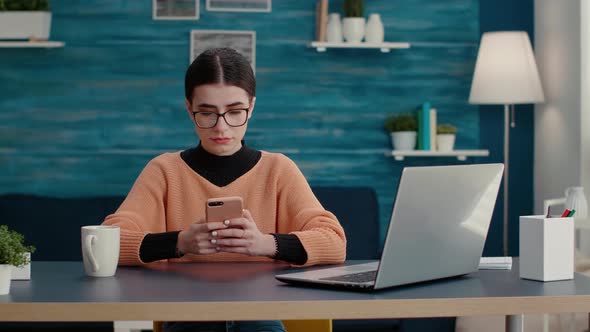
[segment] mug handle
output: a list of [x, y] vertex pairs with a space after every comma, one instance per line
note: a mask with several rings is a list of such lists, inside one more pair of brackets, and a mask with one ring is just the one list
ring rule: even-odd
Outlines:
[[97, 272], [99, 270], [99, 266], [97, 261], [92, 251], [92, 245], [96, 240], [96, 236], [94, 235], [87, 235], [84, 240], [84, 244], [83, 247], [85, 255], [86, 255], [90, 262], [92, 266], [93, 272]]

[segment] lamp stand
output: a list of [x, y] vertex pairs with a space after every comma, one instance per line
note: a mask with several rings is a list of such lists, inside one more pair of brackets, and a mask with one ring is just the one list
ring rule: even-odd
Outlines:
[[505, 103], [504, 108], [504, 167], [503, 182], [504, 180], [503, 197], [504, 202], [503, 205], [503, 255], [508, 257], [508, 190], [509, 160], [509, 132], [510, 128], [509, 126], [510, 118], [509, 105]]

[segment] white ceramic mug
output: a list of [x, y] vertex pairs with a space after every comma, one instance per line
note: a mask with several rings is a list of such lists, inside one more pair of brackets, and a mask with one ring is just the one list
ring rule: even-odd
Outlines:
[[81, 237], [83, 258], [85, 270], [87, 275], [95, 277], [108, 277], [114, 275], [117, 267], [119, 257], [120, 245], [120, 228], [117, 226], [104, 226], [83, 226], [81, 229]]

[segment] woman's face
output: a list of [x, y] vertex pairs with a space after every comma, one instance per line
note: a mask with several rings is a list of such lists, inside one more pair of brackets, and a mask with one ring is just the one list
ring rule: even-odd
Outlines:
[[[232, 155], [241, 148], [241, 141], [245, 134], [247, 127], [247, 122], [252, 114], [256, 98], [254, 96], [251, 101], [246, 91], [239, 87], [221, 84], [209, 84], [196, 87], [193, 91], [192, 101], [186, 100], [186, 107], [192, 122], [194, 123], [196, 132], [200, 139], [202, 147], [210, 153], [220, 156]], [[225, 119], [217, 116], [218, 114], [225, 115]]]

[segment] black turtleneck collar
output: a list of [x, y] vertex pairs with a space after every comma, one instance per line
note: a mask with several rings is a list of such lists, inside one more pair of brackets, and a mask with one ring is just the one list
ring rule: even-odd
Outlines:
[[254, 167], [261, 158], [261, 152], [257, 150], [247, 147], [242, 140], [242, 147], [235, 153], [229, 156], [219, 156], [212, 154], [207, 151], [199, 144], [198, 146], [181, 152], [181, 157], [193, 170], [213, 184], [219, 187], [225, 186], [229, 184], [246, 173]]

